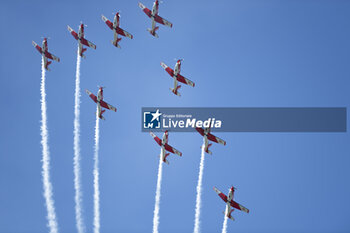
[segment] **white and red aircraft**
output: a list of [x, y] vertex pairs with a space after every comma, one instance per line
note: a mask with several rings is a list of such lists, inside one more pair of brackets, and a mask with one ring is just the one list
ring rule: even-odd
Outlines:
[[[232, 220], [234, 220], [234, 219], [231, 215], [235, 208], [244, 212], [249, 213], [249, 209], [248, 209], [245, 207], [234, 201], [233, 199], [235, 188], [232, 186], [229, 191], [228, 197], [216, 188], [214, 187], [215, 192], [216, 192], [223, 201], [226, 202], [226, 211], [222, 213], [227, 217]], [[233, 207], [232, 209], [230, 208]]]
[[160, 63], [163, 68], [167, 71], [170, 76], [174, 78], [174, 88], [170, 88], [171, 91], [176, 95], [181, 96], [178, 90], [181, 86], [182, 85], [178, 85], [178, 81], [191, 86], [194, 87], [195, 85], [195, 83], [190, 80], [186, 78], [181, 75], [180, 74], [181, 67], [181, 63], [183, 59], [179, 59], [176, 63], [174, 69], [175, 70], [173, 70], [165, 64], [162, 62]]
[[98, 115], [100, 119], [105, 120], [105, 118], [101, 115], [106, 111], [103, 109], [100, 108], [102, 107], [116, 112], [117, 110], [116, 108], [109, 104], [103, 101], [103, 88], [105, 87], [99, 87], [99, 88], [98, 92], [97, 97], [88, 90], [86, 90], [86, 92], [95, 103], [97, 103], [98, 107]]
[[113, 41], [111, 41], [113, 45], [119, 48], [120, 48], [119, 44], [118, 43], [121, 39], [122, 38], [118, 38], [118, 34], [123, 36], [128, 37], [131, 39], [133, 38], [133, 35], [124, 30], [119, 27], [120, 23], [120, 14], [121, 13], [117, 12], [114, 18], [114, 22], [113, 23], [107, 19], [104, 15], [102, 15], [102, 19], [107, 25], [114, 33], [114, 37]]
[[79, 47], [79, 54], [80, 56], [85, 58], [85, 56], [83, 53], [88, 49], [84, 48], [83, 49], [83, 45], [90, 47], [94, 49], [96, 49], [96, 45], [89, 41], [84, 38], [84, 25], [82, 22], [79, 27], [79, 30], [77, 34], [70, 26], [68, 26], [68, 30], [77, 41], [78, 39]]
[[169, 153], [165, 153], [165, 150], [178, 155], [181, 156], [182, 156], [182, 153], [177, 150], [169, 145], [168, 142], [168, 131], [166, 130], [163, 136], [162, 140], [153, 133], [151, 131], [150, 134], [154, 139], [162, 148], [161, 154], [163, 162], [167, 163], [169, 166], [169, 163], [167, 159], [166, 159], [169, 155]]
[[41, 53], [43, 58], [44, 58], [44, 66], [46, 70], [51, 70], [47, 67], [53, 62], [47, 60], [49, 59], [56, 60], [54, 61], [60, 62], [60, 59], [52, 54], [48, 52], [47, 38], [44, 38], [43, 42], [42, 43], [42, 48], [37, 44], [33, 41], [32, 42], [33, 46]]
[[158, 38], [158, 36], [156, 32], [159, 28], [160, 27], [156, 26], [156, 22], [157, 22], [166, 26], [171, 27], [172, 27], [172, 23], [164, 19], [158, 15], [159, 4], [159, 0], [156, 0], [153, 5], [152, 11], [144, 6], [143, 4], [139, 2], [138, 4], [139, 6], [152, 21], [152, 29], [147, 29], [150, 33], [152, 35]]
[[205, 142], [204, 149], [206, 153], [211, 154], [213, 153], [210, 150], [209, 152], [209, 147], [213, 144], [208, 144], [208, 138], [211, 141], [224, 145], [226, 145], [226, 142], [223, 140], [217, 137], [210, 133], [210, 127], [204, 129], [202, 128], [196, 128], [196, 129], [204, 138]]

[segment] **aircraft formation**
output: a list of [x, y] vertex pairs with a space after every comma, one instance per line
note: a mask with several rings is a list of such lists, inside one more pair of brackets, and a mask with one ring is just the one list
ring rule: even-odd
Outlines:
[[[146, 30], [153, 36], [157, 38], [159, 37], [156, 31], [160, 28], [155, 24], [158, 23], [172, 28], [173, 24], [158, 15], [159, 7], [159, 0], [156, 0], [153, 5], [152, 11], [139, 2], [138, 5], [145, 14], [151, 19], [152, 27]], [[178, 59], [175, 65], [174, 69], [172, 69], [162, 62], [160, 64], [163, 69], [174, 79], [174, 87], [170, 89], [172, 93], [178, 96], [181, 96], [178, 91], [181, 86], [178, 82], [194, 87], [195, 83], [180, 74], [182, 59]], [[103, 21], [113, 32], [113, 39], [111, 42], [117, 49], [122, 47], [118, 44], [121, 40], [120, 36], [128, 37], [128, 38], [133, 39], [133, 35], [121, 28], [120, 27], [120, 14], [118, 11], [114, 17], [113, 23], [103, 15], [101, 17]], [[214, 190], [226, 204], [226, 210], [224, 213], [227, 218], [234, 220], [231, 214], [235, 208], [244, 212], [249, 213], [249, 209], [246, 208], [233, 200], [235, 188], [232, 185], [227, 196], [220, 191], [214, 186]], [[167, 157], [172, 153], [182, 157], [182, 153], [168, 144], [169, 131], [165, 130], [162, 140], [152, 132], [149, 133], [161, 148], [161, 158], [164, 163], [169, 164]], [[84, 33], [84, 24], [80, 23], [78, 33], [73, 30], [70, 26], [67, 26], [70, 33], [78, 42], [78, 50], [79, 56], [86, 58], [84, 53], [88, 49], [83, 47], [85, 46], [96, 49], [96, 45], [85, 38]], [[117, 109], [103, 100], [103, 87], [100, 87], [96, 96], [88, 90], [86, 92], [89, 96], [97, 105], [97, 113], [99, 118], [105, 120], [103, 114], [107, 109], [116, 112]], [[210, 155], [213, 153], [208, 149], [213, 145], [209, 141], [224, 145], [226, 145], [226, 142], [210, 133], [210, 127], [206, 128], [195, 128], [204, 139], [203, 150]], [[33, 45], [43, 57], [45, 69], [49, 71], [48, 66], [53, 62], [48, 59], [60, 62], [60, 58], [48, 52], [47, 38], [43, 38], [42, 47], [33, 41]], [[171, 153], [166, 153], [167, 151]]]
[[[226, 204], [226, 209], [223, 213], [228, 219], [235, 220], [231, 215], [235, 208], [244, 212], [249, 213], [249, 209], [234, 201], [233, 198], [234, 191], [237, 190], [232, 186], [231, 186], [228, 197], [220, 191], [214, 186], [214, 190], [219, 196]], [[152, 132], [150, 134], [162, 149], [161, 153], [162, 161], [169, 165], [169, 160], [168, 162], [167, 157], [172, 153], [177, 155], [182, 156], [182, 153], [168, 144], [168, 140], [169, 132], [166, 130], [164, 133], [162, 140]], [[206, 128], [196, 128], [200, 135], [204, 137], [204, 147], [204, 151], [212, 156], [212, 152], [208, 148], [213, 144], [209, 143], [208, 145], [208, 140], [219, 144], [226, 145], [226, 142], [210, 133], [210, 127]], [[165, 151], [171, 152], [167, 154]]]

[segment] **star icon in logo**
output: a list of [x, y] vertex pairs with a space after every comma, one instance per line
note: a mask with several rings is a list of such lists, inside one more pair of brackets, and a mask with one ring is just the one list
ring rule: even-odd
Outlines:
[[152, 122], [156, 119], [158, 122], [159, 120], [159, 116], [163, 114], [161, 113], [159, 113], [159, 109], [157, 109], [156, 113], [150, 113], [152, 114], [152, 118], [151, 122]]

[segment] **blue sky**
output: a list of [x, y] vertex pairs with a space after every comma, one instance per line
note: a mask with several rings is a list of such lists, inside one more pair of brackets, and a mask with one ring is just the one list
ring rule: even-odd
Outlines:
[[[279, 1], [275, 0], [221, 1], [166, 1], [160, 5], [159, 14], [174, 24], [173, 29], [160, 26], [158, 39], [152, 37], [146, 30], [151, 22], [137, 6], [137, 1], [1, 1], [0, 6], [1, 43], [0, 70], [2, 112], [0, 130], [0, 232], [47, 232], [41, 175], [40, 114], [40, 56], [31, 44], [32, 39], [41, 44], [41, 36], [52, 37], [48, 42], [50, 52], [61, 58], [61, 63], [53, 63], [47, 75], [47, 93], [49, 140], [51, 156], [51, 178], [60, 232], [75, 232], [73, 173], [73, 124], [74, 90], [77, 43], [66, 29], [68, 24], [76, 30], [80, 20], [87, 24], [86, 38], [97, 45], [97, 50], [88, 49], [81, 65], [81, 88], [96, 92], [98, 84], [105, 86], [105, 100], [118, 108], [118, 112], [105, 112], [106, 121], [100, 123], [100, 164], [101, 232], [151, 232], [159, 149], [148, 133], [141, 133], [140, 118], [141, 106], [178, 107], [348, 107], [349, 100], [350, 28], [350, 1], [300, 0]], [[213, 185], [226, 192], [232, 183], [238, 189], [234, 196], [237, 201], [250, 209], [251, 213], [234, 212], [235, 222], [228, 222], [228, 232], [346, 232], [350, 230], [348, 218], [350, 214], [349, 157], [349, 133], [216, 133], [227, 142], [226, 146], [212, 145], [213, 156], [206, 156], [204, 174], [202, 204], [201, 232], [221, 232], [224, 204], [212, 189]], [[170, 166], [164, 166], [159, 227], [161, 232], [193, 232], [193, 227], [196, 189], [202, 139], [198, 133], [171, 133], [168, 142], [183, 153], [183, 158], [170, 156]], [[95, 106], [86, 94], [82, 92], [81, 102], [81, 132], [82, 178], [84, 215], [87, 232], [92, 232], [93, 202], [93, 187], [92, 183]], [[172, 80], [160, 65], [161, 60], [173, 68], [175, 58], [184, 58], [182, 74], [196, 83], [196, 87], [183, 86], [180, 90], [182, 97], [175, 96], [168, 89], [173, 85]], [[118, 9], [122, 12], [121, 27], [134, 35], [134, 39], [123, 38], [119, 50], [110, 43], [113, 37], [112, 31], [101, 21], [101, 13], [111, 20]], [[152, 7], [152, 0], [142, 0], [147, 7]]]

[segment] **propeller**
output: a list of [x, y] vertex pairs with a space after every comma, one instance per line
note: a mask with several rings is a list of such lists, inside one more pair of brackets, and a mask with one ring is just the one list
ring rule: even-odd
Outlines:
[[82, 23], [84, 22], [80, 21], [80, 25], [78, 25], [78, 27], [82, 24], [85, 26], [83, 27], [88, 27], [88, 25]]
[[121, 17], [121, 12], [123, 11], [119, 10], [121, 11], [113, 12], [112, 11], [112, 15], [117, 15], [115, 14], [119, 13], [119, 17]]
[[180, 60], [181, 62], [185, 60], [183, 58], [179, 59], [180, 58], [174, 58], [175, 62], [176, 61]]

